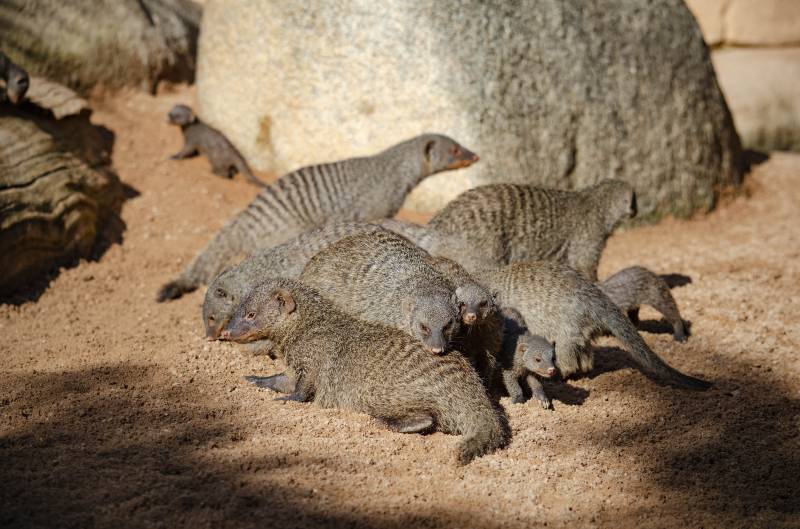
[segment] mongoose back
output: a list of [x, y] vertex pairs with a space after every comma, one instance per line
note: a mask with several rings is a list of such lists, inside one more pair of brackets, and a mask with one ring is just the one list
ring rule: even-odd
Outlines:
[[26, 71], [12, 62], [4, 53], [0, 52], [0, 77], [4, 82], [4, 95], [11, 103], [16, 105], [24, 98], [29, 86], [29, 77]]
[[504, 318], [503, 338], [501, 351], [499, 355], [502, 372], [502, 382], [513, 403], [521, 403], [525, 401], [524, 393], [519, 381], [524, 377], [534, 397], [546, 409], [550, 407], [551, 403], [545, 392], [541, 383], [537, 377], [550, 378], [556, 375], [555, 354], [555, 348], [553, 344], [540, 336], [531, 334], [524, 320], [519, 312], [514, 309], [504, 309], [502, 313]]
[[398, 144], [374, 156], [351, 159], [299, 169], [282, 177], [261, 191], [250, 205], [225, 225], [177, 278], [162, 287], [157, 297], [159, 301], [176, 298], [206, 283], [242, 254], [277, 245], [313, 227], [335, 222], [376, 220], [394, 215], [400, 207], [409, 191], [423, 179], [438, 172], [466, 167], [478, 160], [477, 156], [448, 137], [434, 134], [425, 134]]
[[260, 186], [267, 185], [254, 175], [245, 160], [238, 151], [221, 132], [201, 121], [194, 113], [191, 108], [185, 105], [175, 105], [168, 114], [169, 123], [181, 127], [184, 139], [184, 145], [180, 151], [169, 158], [176, 160], [183, 159], [200, 154], [204, 155], [209, 159], [213, 174], [226, 178], [230, 178], [238, 172], [249, 181]]
[[421, 341], [430, 352], [440, 353], [449, 348], [460, 331], [461, 323], [453, 284], [429, 262], [430, 257], [425, 251], [398, 234], [386, 230], [348, 236], [322, 250], [308, 262], [299, 279], [333, 302], [342, 310], [360, 319], [385, 324], [404, 330]]
[[454, 259], [471, 271], [498, 267], [513, 262], [541, 259], [565, 262], [595, 282], [597, 266], [607, 238], [621, 221], [636, 214], [635, 192], [626, 182], [607, 180], [579, 191], [547, 189], [528, 185], [496, 184], [482, 186], [463, 192], [432, 218], [418, 244], [435, 255], [442, 255]]
[[651, 271], [641, 266], [633, 266], [624, 269], [611, 276], [599, 284], [601, 289], [622, 311], [626, 313], [635, 325], [638, 321], [638, 314], [640, 305], [648, 305], [659, 311], [672, 326], [674, 339], [679, 342], [684, 342], [687, 338], [685, 326], [676, 303], [665, 280]]
[[539, 335], [555, 343], [557, 366], [563, 377], [593, 369], [593, 359], [589, 347], [591, 340], [602, 334], [609, 333], [618, 339], [630, 357], [646, 375], [657, 381], [689, 389], [706, 389], [712, 385], [705, 381], [685, 375], [668, 365], [650, 349], [627, 317], [602, 291], [597, 285], [566, 265], [550, 261], [533, 261], [510, 264], [500, 269], [479, 274], [479, 278], [497, 294], [498, 304], [503, 308], [513, 308], [519, 311], [532, 334]]
[[203, 317], [207, 338], [216, 340], [238, 305], [250, 290], [264, 278], [269, 277], [295, 278], [300, 275], [308, 261], [319, 251], [342, 238], [349, 235], [384, 230], [379, 225], [368, 223], [351, 222], [333, 224], [311, 229], [292, 239], [275, 247], [257, 251], [235, 266], [224, 271], [215, 277], [207, 289], [203, 307]]
[[431, 355], [406, 333], [387, 326], [359, 321], [342, 312], [312, 289], [295, 280], [267, 280], [254, 289], [238, 309], [223, 334], [225, 339], [245, 341], [267, 338], [276, 342], [295, 381], [294, 392], [287, 400], [312, 401], [323, 407], [347, 409], [366, 413], [381, 420], [397, 431], [406, 432], [422, 431], [434, 427], [443, 432], [462, 435], [457, 452], [458, 463], [465, 464], [479, 456], [495, 451], [507, 443], [508, 431], [505, 419], [493, 405], [475, 372], [460, 354]]

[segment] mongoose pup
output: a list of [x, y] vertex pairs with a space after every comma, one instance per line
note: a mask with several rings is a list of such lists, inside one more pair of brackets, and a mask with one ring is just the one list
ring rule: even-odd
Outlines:
[[611, 276], [599, 284], [601, 289], [622, 311], [626, 313], [634, 324], [638, 323], [638, 314], [640, 305], [648, 305], [659, 311], [672, 326], [674, 339], [679, 342], [687, 340], [687, 333], [681, 316], [676, 303], [665, 280], [651, 271], [641, 266], [633, 266], [624, 269]]
[[16, 105], [24, 98], [29, 86], [29, 77], [26, 71], [12, 62], [4, 53], [0, 52], [0, 77], [4, 82], [4, 95], [11, 103]]
[[504, 318], [504, 329], [500, 360], [503, 384], [513, 403], [521, 403], [525, 401], [524, 393], [519, 381], [524, 378], [532, 393], [532, 397], [536, 398], [544, 409], [548, 409], [552, 404], [547, 396], [541, 383], [537, 377], [550, 378], [556, 375], [555, 356], [555, 348], [553, 344], [540, 336], [531, 334], [524, 320], [519, 312], [514, 309], [504, 309], [502, 313]]
[[386, 230], [348, 236], [325, 248], [309, 260], [299, 279], [333, 302], [342, 310], [367, 321], [389, 325], [405, 331], [422, 342], [426, 349], [433, 353], [441, 353], [448, 349], [461, 330], [461, 319], [456, 299], [454, 285], [429, 262], [430, 257], [425, 251], [398, 234]]
[[287, 368], [296, 382], [294, 391], [286, 400], [312, 401], [325, 408], [341, 408], [366, 413], [383, 421], [396, 431], [407, 432], [423, 431], [434, 427], [443, 432], [463, 435], [457, 450], [457, 461], [464, 465], [479, 456], [492, 452], [505, 445], [508, 438], [508, 429], [503, 416], [493, 405], [475, 372], [460, 354], [430, 355], [416, 341], [403, 332], [387, 326], [359, 321], [342, 312], [312, 289], [293, 280], [271, 279], [257, 286], [237, 310], [223, 334], [223, 338], [243, 342], [268, 338], [274, 341], [282, 352]]
[[335, 222], [376, 220], [394, 215], [400, 207], [409, 191], [426, 177], [438, 172], [466, 167], [478, 160], [478, 156], [446, 136], [426, 134], [408, 140], [371, 157], [356, 158], [299, 169], [282, 177], [260, 192], [251, 204], [226, 224], [194, 259], [178, 278], [163, 286], [157, 296], [159, 301], [176, 298], [206, 283], [243, 253], [248, 254], [258, 249], [275, 246], [313, 227]]
[[312, 229], [275, 247], [257, 251], [250, 255], [239, 264], [220, 273], [210, 284], [205, 296], [203, 308], [203, 317], [207, 339], [217, 339], [238, 305], [250, 290], [265, 277], [295, 278], [300, 275], [308, 261], [319, 251], [346, 236], [355, 234], [384, 230], [379, 225], [368, 223], [351, 222], [332, 224]]
[[541, 259], [565, 262], [591, 280], [596, 281], [598, 263], [607, 238], [622, 220], [632, 217], [636, 214], [636, 198], [631, 186], [621, 181], [607, 180], [579, 191], [547, 189], [528, 185], [506, 184], [485, 185], [466, 191], [457, 197], [431, 219], [419, 244], [435, 255], [442, 255], [454, 259], [471, 271], [498, 267], [513, 262]]
[[201, 121], [188, 106], [179, 104], [174, 106], [168, 114], [168, 120], [170, 124], [180, 126], [184, 137], [184, 145], [181, 150], [169, 158], [176, 160], [192, 157], [198, 154], [204, 155], [209, 159], [213, 174], [226, 178], [230, 178], [238, 172], [251, 182], [260, 186], [267, 185], [254, 175], [245, 160], [238, 151], [221, 132]]
[[610, 333], [620, 341], [625, 351], [646, 375], [657, 381], [689, 389], [707, 389], [712, 384], [686, 375], [669, 366], [650, 349], [625, 314], [603, 292], [598, 286], [564, 264], [548, 261], [533, 261], [510, 264], [500, 269], [480, 274], [479, 279], [497, 295], [498, 306], [517, 309], [524, 319], [531, 334], [539, 335], [556, 344], [556, 364], [563, 377], [593, 369], [593, 358], [589, 346], [592, 339], [605, 333]]
[[450, 259], [438, 256], [432, 256], [429, 261], [455, 286], [455, 296], [461, 320], [463, 324], [460, 332], [455, 339], [455, 348], [465, 353], [488, 387], [494, 389], [494, 380], [497, 369], [497, 356], [500, 351], [503, 332], [503, 319], [489, 290], [474, 279], [461, 265]]

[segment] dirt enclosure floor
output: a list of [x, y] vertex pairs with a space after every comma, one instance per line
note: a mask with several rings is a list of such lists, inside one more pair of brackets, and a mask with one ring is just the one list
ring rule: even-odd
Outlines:
[[710, 215], [626, 231], [611, 238], [601, 264], [601, 278], [633, 263], [691, 277], [692, 283], [672, 290], [693, 333], [687, 344], [675, 344], [651, 311], [643, 311], [646, 341], [676, 368], [715, 381], [712, 391], [695, 393], [658, 386], [627, 366], [611, 340], [600, 343], [598, 369], [587, 377], [550, 388], [555, 409], [545, 411], [533, 402], [515, 406], [504, 400], [514, 435], [508, 448], [459, 468], [453, 464], [455, 437], [437, 433], [429, 436], [392, 434], [367, 416], [304, 404], [275, 402], [271, 393], [246, 385], [243, 375], [277, 373], [282, 367], [265, 357], [247, 356], [234, 345], [204, 341], [200, 316], [202, 290], [162, 306], [154, 302], [157, 287], [178, 272], [225, 220], [248, 202], [258, 190], [239, 179], [229, 182], [212, 176], [206, 160], [167, 161], [182, 145], [179, 131], [165, 123], [165, 112], [176, 102], [191, 101], [191, 92], [179, 91], [158, 96], [128, 95], [97, 102], [93, 121], [115, 132], [114, 164], [123, 181], [137, 192], [123, 206], [124, 242], [109, 248], [99, 260], [63, 270], [38, 298], [0, 306], [0, 527], [387, 527], [665, 527], [800, 527], [800, 259], [800, 155], [775, 154], [748, 177], [745, 195], [732, 199]]

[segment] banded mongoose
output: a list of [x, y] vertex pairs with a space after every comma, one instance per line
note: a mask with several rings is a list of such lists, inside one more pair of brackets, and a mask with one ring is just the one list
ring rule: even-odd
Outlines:
[[528, 185], [508, 184], [485, 185], [466, 191], [449, 203], [431, 219], [420, 245], [435, 255], [441, 255], [454, 259], [471, 271], [497, 267], [514, 262], [539, 259], [560, 261], [569, 265], [593, 281], [597, 281], [597, 265], [608, 237], [621, 221], [636, 215], [636, 196], [630, 184], [615, 180], [606, 180], [579, 191], [547, 189]]
[[539, 335], [556, 344], [556, 364], [563, 377], [593, 369], [593, 358], [589, 345], [594, 338], [608, 332], [618, 339], [630, 357], [646, 375], [657, 381], [689, 389], [701, 390], [711, 387], [710, 383], [684, 374], [669, 366], [651, 350], [624, 313], [603, 292], [597, 285], [566, 265], [550, 261], [532, 261], [511, 264], [499, 269], [479, 274], [479, 279], [496, 294], [498, 305], [502, 308], [510, 307], [518, 310], [532, 334]]
[[0, 95], [3, 96], [0, 100], [7, 98], [11, 103], [16, 105], [24, 98], [29, 86], [29, 77], [26, 71], [11, 61], [5, 54], [0, 51], [0, 77], [4, 82], [4, 90]]
[[648, 305], [659, 311], [672, 326], [674, 339], [679, 342], [687, 340], [687, 333], [683, 321], [676, 303], [665, 280], [658, 275], [641, 266], [631, 266], [620, 271], [599, 283], [601, 289], [629, 318], [634, 324], [638, 323], [639, 306]]
[[374, 156], [351, 159], [299, 169], [282, 177], [259, 193], [252, 203], [225, 225], [177, 278], [163, 286], [157, 296], [159, 301], [176, 298], [208, 282], [225, 267], [235, 262], [240, 255], [277, 245], [313, 227], [335, 222], [375, 220], [395, 215], [409, 191], [426, 177], [438, 172], [465, 167], [477, 161], [479, 157], [446, 136], [431, 134], [425, 134], [400, 143]]
[[457, 461], [464, 465], [479, 456], [495, 451], [506, 444], [509, 433], [505, 419], [490, 400], [476, 373], [460, 354], [431, 355], [406, 333], [387, 326], [359, 321], [342, 312], [312, 289], [293, 280], [272, 279], [257, 286], [237, 310], [223, 334], [224, 339], [246, 341], [267, 338], [274, 341], [282, 352], [287, 369], [295, 383], [294, 392], [284, 399], [303, 402], [312, 401], [325, 408], [341, 408], [366, 413], [381, 420], [394, 430], [402, 432], [418, 432], [435, 428], [443, 432], [463, 435], [457, 450]]
[[253, 287], [266, 277], [297, 278], [311, 258], [322, 249], [348, 235], [384, 230], [376, 224], [353, 222], [332, 224], [312, 229], [275, 247], [257, 251], [250, 255], [240, 263], [218, 274], [210, 284], [206, 293], [203, 308], [203, 318], [207, 338], [216, 339], [224, 328], [239, 303]]
[[238, 172], [250, 182], [260, 186], [266, 186], [266, 184], [254, 175], [245, 160], [238, 151], [221, 132], [200, 120], [188, 106], [180, 104], [174, 106], [168, 114], [168, 120], [170, 124], [180, 126], [184, 139], [184, 145], [180, 151], [169, 158], [176, 160], [190, 158], [198, 154], [205, 155], [210, 161], [213, 174], [226, 178], [230, 178]]
[[502, 311], [504, 319], [503, 341], [499, 359], [502, 371], [502, 382], [513, 403], [521, 403], [525, 401], [524, 393], [519, 381], [524, 377], [534, 397], [546, 409], [550, 408], [551, 404], [538, 377], [551, 378], [556, 375], [555, 356], [555, 348], [553, 344], [541, 336], [531, 334], [524, 320], [519, 312], [514, 309], [507, 308]]
[[404, 236], [419, 246], [424, 241], [427, 230], [426, 226], [391, 218], [387, 219], [384, 219], [378, 222], [381, 226], [389, 230]]
[[367, 321], [389, 325], [405, 331], [422, 342], [426, 349], [433, 353], [441, 353], [448, 349], [461, 330], [461, 319], [457, 304], [454, 285], [429, 262], [430, 257], [425, 251], [398, 234], [386, 230], [348, 236], [325, 248], [309, 260], [299, 279], [333, 302], [342, 310]]
[[500, 351], [503, 332], [503, 319], [489, 290], [474, 279], [461, 265], [450, 259], [439, 256], [432, 256], [429, 261], [454, 285], [456, 301], [463, 325], [460, 332], [455, 339], [455, 348], [466, 354], [488, 387], [494, 388], [497, 368], [497, 356]]

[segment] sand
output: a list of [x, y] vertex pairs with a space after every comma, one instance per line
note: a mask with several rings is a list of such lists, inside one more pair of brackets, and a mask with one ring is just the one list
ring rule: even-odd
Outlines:
[[[438, 433], [426, 436], [393, 434], [368, 416], [304, 404], [275, 402], [271, 393], [246, 385], [243, 375], [278, 373], [282, 366], [262, 356], [249, 356], [232, 344], [205, 342], [200, 315], [202, 290], [161, 306], [154, 301], [158, 287], [177, 273], [225, 220], [249, 202], [258, 190], [239, 178], [229, 182], [211, 174], [207, 160], [168, 161], [181, 145], [180, 130], [165, 124], [165, 112], [176, 102], [192, 101], [192, 91], [181, 89], [160, 95], [122, 94], [95, 103], [93, 121], [115, 131], [114, 167], [134, 195], [123, 205], [124, 240], [98, 258], [61, 271], [41, 294], [0, 306], [0, 527], [665, 527], [800, 527], [800, 303], [800, 155], [774, 154], [747, 177], [745, 193], [727, 201], [711, 214], [628, 230], [611, 238], [601, 264], [601, 278], [632, 264], [691, 277], [692, 283], [672, 290], [693, 334], [686, 344], [675, 343], [663, 325], [650, 321], [643, 335], [655, 351], [680, 370], [715, 381], [715, 388], [702, 394], [659, 386], [626, 365], [611, 339], [599, 342], [597, 370], [586, 377], [550, 388], [555, 409], [543, 410], [536, 402], [514, 405], [504, 398], [514, 435], [510, 447], [460, 468], [453, 464], [455, 437]], [[643, 310], [643, 320], [656, 320], [656, 312]]]

